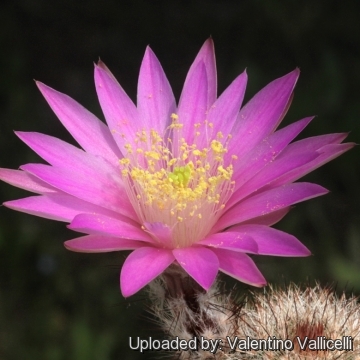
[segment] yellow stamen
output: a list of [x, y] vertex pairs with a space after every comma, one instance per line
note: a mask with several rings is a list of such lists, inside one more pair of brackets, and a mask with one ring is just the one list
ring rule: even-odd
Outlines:
[[[189, 144], [178, 134], [174, 137], [164, 139], [157, 131], [152, 129], [137, 131], [134, 145], [126, 144], [127, 156], [120, 160], [121, 171], [128, 195], [141, 222], [161, 222], [172, 228], [172, 245], [176, 247], [183, 247], [188, 246], [207, 235], [211, 228], [215, 223], [234, 189], [234, 181], [232, 181], [233, 169], [231, 161], [236, 159], [235, 154], [229, 157], [231, 163], [225, 164], [224, 157], [227, 152], [228, 139], [225, 145], [220, 141], [223, 137], [222, 132], [217, 132], [216, 139], [208, 140], [204, 146], [199, 146], [196, 135], [193, 144]], [[182, 130], [183, 124], [179, 123], [179, 118], [178, 114], [172, 114], [168, 130], [179, 134]], [[213, 125], [205, 120], [204, 124], [212, 129]], [[195, 135], [201, 124], [197, 123], [194, 130]]]

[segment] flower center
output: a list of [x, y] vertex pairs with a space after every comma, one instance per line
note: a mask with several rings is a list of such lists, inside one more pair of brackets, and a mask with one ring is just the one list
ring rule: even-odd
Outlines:
[[181, 188], [187, 187], [188, 184], [191, 177], [191, 169], [190, 165], [185, 165], [187, 166], [175, 167], [173, 172], [168, 174], [169, 179], [175, 187], [183, 187]]
[[[137, 132], [134, 144], [126, 144], [127, 156], [120, 160], [123, 178], [129, 198], [141, 222], [159, 222], [169, 227], [172, 235], [169, 242], [172, 247], [186, 247], [205, 237], [215, 223], [233, 191], [234, 184], [232, 180], [233, 168], [231, 161], [237, 157], [232, 157], [229, 164], [224, 165], [224, 156], [227, 152], [227, 141], [224, 146], [220, 140], [224, 137], [219, 131], [215, 139], [203, 141], [206, 146], [201, 146], [200, 136], [201, 124], [195, 124], [194, 140], [193, 144], [189, 144], [181, 136], [182, 124], [178, 123], [178, 115], [172, 114], [172, 124], [167, 128], [170, 134], [166, 139], [154, 130], [144, 130]], [[207, 129], [207, 134], [211, 133], [212, 125], [206, 121], [202, 124]]]

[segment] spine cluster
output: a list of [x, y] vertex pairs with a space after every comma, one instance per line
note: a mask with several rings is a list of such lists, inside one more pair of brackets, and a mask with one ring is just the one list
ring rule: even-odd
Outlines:
[[360, 306], [356, 297], [346, 297], [345, 292], [338, 297], [333, 288], [309, 287], [303, 289], [293, 284], [284, 290], [270, 287], [265, 293], [252, 293], [240, 300], [234, 301], [234, 292], [228, 293], [221, 290], [221, 286], [217, 282], [207, 293], [176, 266], [169, 269], [162, 277], [150, 284], [151, 310], [168, 339], [180, 339], [196, 345], [185, 350], [175, 351], [177, 359], [220, 360], [249, 359], [313, 359], [337, 359], [341, 360], [360, 359]]

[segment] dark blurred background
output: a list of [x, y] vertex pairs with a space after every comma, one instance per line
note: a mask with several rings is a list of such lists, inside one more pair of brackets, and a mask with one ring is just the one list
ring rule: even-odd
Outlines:
[[[220, 94], [234, 77], [247, 68], [249, 79], [246, 101], [270, 81], [298, 67], [302, 72], [285, 125], [308, 115], [318, 116], [300, 137], [332, 132], [350, 132], [349, 141], [360, 142], [359, 120], [360, 48], [360, 2], [356, 0], [261, 1], [257, 0], [132, 1], [12, 0], [0, 4], [0, 78], [0, 151], [1, 167], [17, 168], [22, 164], [40, 160], [13, 134], [13, 130], [38, 131], [72, 141], [38, 91], [32, 79], [40, 80], [54, 88], [70, 95], [103, 119], [93, 86], [93, 62], [101, 58], [113, 72], [135, 102], [138, 71], [146, 45], [150, 45], [159, 58], [178, 98], [189, 66], [204, 41], [211, 35], [215, 41]], [[144, 291], [126, 300], [119, 293], [119, 270], [127, 254], [82, 254], [65, 251], [63, 241], [77, 236], [60, 223], [19, 213], [0, 207], [0, 359], [75, 360], [139, 359], [158, 358], [158, 353], [140, 354], [129, 349], [128, 338], [134, 336], [162, 338], [155, 323], [148, 320], [146, 295]], [[357, 147], [304, 179], [323, 185], [332, 191], [326, 196], [297, 205], [276, 227], [295, 235], [311, 249], [313, 257], [292, 259], [258, 256], [255, 260], [270, 283], [283, 284], [293, 281], [300, 284], [317, 280], [323, 285], [333, 281], [338, 287], [360, 295], [360, 185], [360, 171], [359, 152]], [[25, 192], [2, 183], [0, 187], [1, 202], [26, 196]], [[239, 283], [238, 290], [241, 294], [249, 288]]]

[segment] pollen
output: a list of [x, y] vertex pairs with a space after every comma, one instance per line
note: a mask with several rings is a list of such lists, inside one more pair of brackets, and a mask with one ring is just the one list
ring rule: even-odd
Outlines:
[[[133, 146], [124, 146], [127, 152], [120, 161], [121, 172], [129, 198], [141, 222], [160, 222], [168, 226], [172, 231], [171, 246], [179, 248], [189, 246], [207, 235], [223, 211], [226, 203], [233, 191], [234, 187], [232, 162], [234, 158], [230, 156], [224, 159], [227, 149], [228, 142], [222, 143], [222, 133], [215, 134], [215, 138], [200, 144], [197, 141], [196, 133], [202, 124], [195, 124], [194, 135], [194, 142], [190, 144], [181, 136], [183, 127], [177, 114], [171, 114], [170, 119], [170, 124], [166, 131], [166, 137], [154, 130], [144, 129], [138, 132]], [[205, 121], [204, 125], [211, 129], [212, 125]], [[207, 135], [212, 135], [211, 130]]]

